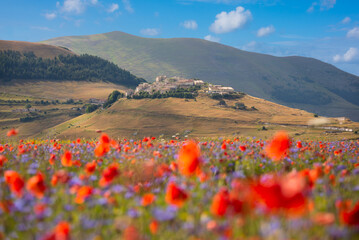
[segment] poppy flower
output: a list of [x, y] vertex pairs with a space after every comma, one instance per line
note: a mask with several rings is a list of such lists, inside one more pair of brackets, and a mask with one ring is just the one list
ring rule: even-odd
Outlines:
[[68, 222], [64, 221], [61, 222], [57, 224], [57, 225], [51, 233], [45, 236], [42, 240], [70, 240], [70, 225]]
[[222, 217], [225, 215], [230, 204], [229, 192], [228, 191], [226, 188], [222, 188], [213, 198], [211, 206], [211, 213], [216, 216]]
[[265, 149], [265, 151], [266, 155], [274, 161], [278, 161], [280, 160], [287, 155], [287, 153], [290, 147], [290, 141], [289, 137], [286, 132], [282, 131], [281, 131], [277, 133], [276, 133], [272, 139], [268, 144]]
[[243, 152], [246, 151], [246, 146], [242, 145], [240, 147], [239, 145], [239, 149]]
[[72, 153], [69, 151], [65, 151], [64, 155], [62, 156], [61, 161], [62, 165], [66, 167], [71, 167], [72, 165]]
[[103, 170], [102, 174], [102, 178], [101, 178], [99, 183], [102, 187], [106, 186], [111, 183], [114, 179], [116, 177], [120, 174], [120, 172], [117, 164], [115, 163], [114, 163], [110, 165], [105, 169]]
[[58, 182], [63, 183], [61, 184], [66, 184], [70, 179], [70, 177], [68, 173], [64, 170], [60, 170], [58, 171], [52, 176], [51, 183], [52, 186], [56, 186]]
[[149, 225], [150, 232], [153, 234], [156, 234], [158, 230], [159, 225], [158, 221], [154, 220], [153, 219]]
[[189, 141], [183, 145], [179, 153], [178, 160], [178, 168], [180, 173], [185, 176], [190, 176], [194, 174], [199, 167], [200, 161], [200, 150], [197, 144], [193, 141]]
[[17, 130], [13, 128], [7, 132], [7, 136], [9, 137], [14, 136], [18, 134], [18, 130]]
[[75, 200], [76, 203], [80, 204], [84, 203], [84, 202], [88, 197], [92, 195], [93, 189], [92, 187], [88, 186], [84, 186], [80, 187], [77, 191], [77, 192]]
[[104, 134], [101, 135], [100, 140], [97, 146], [94, 151], [95, 155], [95, 156], [100, 157], [104, 156], [106, 153], [110, 151], [110, 142], [111, 140], [108, 135], [104, 133]]
[[188, 194], [183, 190], [177, 186], [174, 182], [170, 182], [168, 185], [166, 193], [165, 199], [167, 203], [175, 205], [179, 207], [181, 207], [188, 198]]
[[11, 170], [8, 170], [4, 172], [5, 181], [8, 185], [9, 186], [11, 191], [18, 197], [21, 197], [23, 192], [24, 191], [22, 191], [25, 184], [24, 181], [20, 175], [16, 172]]
[[55, 163], [56, 155], [55, 154], [51, 154], [50, 159], [49, 157], [49, 161], [50, 165], [53, 165]]
[[40, 199], [44, 196], [44, 193], [46, 189], [45, 183], [44, 181], [44, 177], [42, 173], [38, 173], [37, 175], [30, 178], [27, 182], [26, 187], [29, 192], [35, 196]]
[[85, 170], [88, 175], [91, 175], [96, 169], [96, 165], [97, 165], [95, 161], [90, 162], [92, 163], [87, 163], [85, 166]]
[[303, 213], [306, 208], [307, 204], [307, 199], [305, 195], [305, 192], [307, 188], [305, 180], [301, 175], [297, 174], [289, 174], [283, 177], [279, 177], [274, 175], [265, 175], [261, 177], [259, 181], [258, 181], [251, 185], [253, 193], [256, 195], [256, 199], [266, 207], [270, 211], [284, 210], [288, 213], [292, 213], [297, 215]]
[[153, 203], [155, 199], [155, 195], [151, 193], [149, 193], [145, 194], [142, 198], [142, 201], [141, 202], [142, 206], [147, 206]]
[[359, 201], [358, 201], [353, 208], [354, 209], [349, 210], [345, 210], [341, 211], [341, 218], [343, 223], [350, 226], [355, 226], [359, 227]]
[[4, 155], [0, 155], [0, 167], [2, 167], [4, 163], [6, 163], [8, 160], [7, 159]]

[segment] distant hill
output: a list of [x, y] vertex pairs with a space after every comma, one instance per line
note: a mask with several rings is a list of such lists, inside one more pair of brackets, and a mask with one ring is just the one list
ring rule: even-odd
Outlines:
[[[182, 136], [189, 135], [190, 137], [249, 136], [268, 137], [275, 131], [279, 129], [285, 129], [293, 134], [297, 133], [298, 137], [303, 140], [314, 136], [322, 138], [333, 137], [337, 139], [345, 137], [350, 138], [358, 137], [353, 132], [347, 133], [339, 133], [331, 136], [324, 133], [325, 130], [306, 127], [309, 121], [313, 118], [313, 114], [305, 111], [287, 107], [247, 95], [242, 98], [233, 100], [225, 100], [226, 106], [220, 106], [219, 101], [210, 98], [204, 94], [200, 94], [196, 99], [167, 98], [163, 99], [127, 99], [123, 98], [119, 100], [109, 108], [80, 116], [43, 131], [38, 137], [53, 135], [60, 138], [89, 137], [97, 137], [100, 130], [114, 136], [129, 137], [158, 136], [162, 134], [167, 138], [177, 133]], [[330, 118], [331, 126], [349, 127], [355, 130], [359, 128], [359, 124], [347, 121], [342, 125], [338, 125], [338, 121]], [[257, 110], [238, 110], [231, 108], [238, 103], [242, 103], [249, 108], [253, 107]], [[261, 130], [263, 126], [267, 126], [265, 130]]]
[[12, 41], [0, 40], [0, 51], [9, 50], [18, 51], [22, 53], [27, 52], [33, 52], [37, 57], [48, 58], [53, 58], [60, 55], [73, 55], [76, 53], [74, 53], [68, 49], [63, 47], [59, 47], [46, 44], [36, 43], [27, 42], [21, 41]]
[[9, 82], [14, 79], [33, 80], [46, 80], [61, 81], [65, 80], [86, 81], [106, 81], [129, 87], [134, 87], [145, 80], [136, 77], [129, 72], [120, 68], [116, 65], [99, 57], [86, 54], [80, 55], [71, 54], [54, 56], [53, 58], [44, 58], [36, 56], [32, 51], [25, 51], [21, 52], [12, 50], [2, 50], [0, 53], [0, 81], [5, 82]]
[[177, 75], [202, 79], [208, 82], [230, 86], [240, 91], [288, 106], [295, 107], [327, 116], [345, 116], [359, 122], [359, 77], [342, 71], [331, 65], [312, 58], [298, 57], [277, 57], [244, 51], [220, 44], [200, 39], [181, 38], [165, 39], [143, 38], [117, 31], [108, 33], [85, 36], [76, 36], [55, 38], [43, 42], [56, 46], [63, 46], [79, 54], [88, 53], [110, 60], [122, 68], [129, 70], [136, 75], [152, 82], [158, 74], [170, 76]]

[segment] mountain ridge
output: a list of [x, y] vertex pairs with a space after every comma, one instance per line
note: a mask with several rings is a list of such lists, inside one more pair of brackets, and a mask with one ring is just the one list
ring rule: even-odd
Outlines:
[[237, 90], [242, 91], [254, 96], [288, 106], [298, 108], [328, 116], [345, 116], [359, 122], [359, 100], [357, 96], [359, 91], [359, 77], [345, 72], [332, 65], [323, 62], [317, 59], [297, 56], [279, 57], [258, 53], [254, 53], [237, 49], [226, 45], [195, 38], [145, 38], [117, 31], [108, 33], [91, 35], [67, 37], [61, 37], [44, 41], [44, 43], [66, 47], [77, 53], [87, 53], [99, 56], [115, 63], [119, 66], [132, 72], [137, 76], [153, 81], [157, 75], [173, 76], [178, 75], [190, 78], [198, 78], [210, 83], [231, 86]]

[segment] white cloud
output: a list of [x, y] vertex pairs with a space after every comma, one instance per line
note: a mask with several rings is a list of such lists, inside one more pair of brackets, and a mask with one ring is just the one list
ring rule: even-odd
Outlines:
[[343, 55], [342, 56], [338, 54], [333, 57], [333, 61], [337, 63], [338, 62], [351, 62], [356, 59], [359, 55], [359, 52], [357, 48], [352, 47]]
[[318, 6], [319, 6], [321, 11], [328, 10], [332, 8], [333, 8], [336, 3], [336, 0], [321, 0], [318, 2], [313, 2], [311, 6], [307, 9], [307, 12], [310, 13], [314, 11], [317, 5]]
[[243, 7], [239, 6], [234, 10], [230, 12], [224, 12], [224, 11], [216, 15], [216, 19], [214, 23], [210, 26], [210, 30], [213, 32], [218, 34], [230, 32], [238, 28], [240, 28], [244, 26], [252, 19], [252, 15], [250, 11], [249, 10], [245, 10]]
[[333, 8], [336, 3], [336, 0], [321, 0], [320, 3], [320, 10], [327, 10], [331, 8]]
[[307, 10], [308, 14], [309, 13], [313, 12], [315, 7], [317, 4], [315, 1], [313, 4], [312, 2], [312, 4]]
[[192, 20], [188, 20], [186, 21], [185, 21], [181, 24], [184, 28], [189, 29], [190, 29], [194, 30], [198, 28], [198, 25], [196, 21]]
[[266, 36], [276, 31], [275, 30], [275, 29], [273, 25], [271, 25], [269, 26], [260, 28], [257, 32], [257, 36], [260, 37]]
[[220, 42], [220, 38], [210, 35], [208, 35], [203, 38], [208, 41], [217, 42], [217, 43]]
[[350, 22], [351, 22], [351, 18], [349, 17], [345, 17], [341, 22], [341, 23], [346, 24]]
[[348, 31], [347, 36], [349, 38], [359, 38], [359, 27], [354, 27], [354, 28]]
[[44, 31], [52, 31], [54, 30], [47, 27], [37, 26], [32, 26], [31, 29], [39, 30]]
[[129, 0], [122, 0], [123, 3], [126, 11], [130, 12], [128, 13], [133, 13], [134, 11]]
[[160, 32], [160, 30], [155, 28], [149, 28], [145, 29], [143, 29], [139, 32], [143, 35], [152, 36], [155, 36], [159, 34]]
[[108, 9], [107, 11], [111, 13], [119, 9], [119, 5], [115, 3], [112, 3]]
[[211, 3], [228, 4], [258, 4], [273, 5], [280, 1], [281, 0], [177, 0], [183, 3], [194, 2], [206, 2]]
[[46, 19], [51, 20], [55, 19], [57, 16], [58, 15], [54, 12], [52, 13], [46, 13], [45, 16]]
[[96, 5], [98, 2], [98, 0], [91, 0], [91, 4]]
[[[85, 3], [83, 1], [79, 0], [65, 0], [61, 9], [65, 12], [70, 13], [80, 14], [80, 13], [84, 12], [85, 8]], [[58, 7], [61, 4], [57, 4]]]

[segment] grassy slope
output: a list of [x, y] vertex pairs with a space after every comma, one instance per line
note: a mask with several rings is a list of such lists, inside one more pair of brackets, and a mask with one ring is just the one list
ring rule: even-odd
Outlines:
[[[91, 98], [96, 98], [105, 100], [113, 90], [124, 90], [123, 86], [117, 85], [112, 83], [96, 82], [87, 82], [65, 81], [61, 82], [41, 81], [34, 82], [12, 81], [12, 84], [6, 85], [0, 83], [0, 100], [28, 100], [33, 102], [43, 100], [45, 101], [58, 100], [63, 103], [66, 99], [71, 99], [81, 100], [85, 103]], [[0, 139], [5, 136], [6, 132], [11, 128], [17, 128], [20, 132], [20, 137], [32, 137], [47, 129], [67, 121], [74, 118], [75, 111], [70, 109], [73, 107], [81, 107], [83, 105], [66, 105], [60, 104], [44, 106], [31, 103], [33, 107], [42, 111], [41, 118], [32, 122], [25, 123], [21, 123], [19, 119], [26, 116], [26, 113], [14, 113], [12, 110], [25, 108], [25, 104], [20, 104], [14, 103], [12, 104], [0, 103]], [[47, 114], [43, 114], [46, 110]]]
[[32, 51], [38, 57], [49, 58], [53, 58], [59, 55], [63, 55], [74, 54], [73, 52], [60, 47], [48, 45], [47, 44], [35, 43], [26, 42], [20, 41], [10, 41], [0, 40], [0, 51], [5, 50], [10, 50], [22, 52], [28, 52]]
[[[209, 98], [205, 96], [198, 97], [197, 101], [171, 98], [165, 99], [148, 99], [134, 100], [122, 99], [106, 110], [100, 110], [90, 114], [86, 114], [68, 121], [48, 130], [38, 136], [43, 137], [50, 133], [62, 138], [75, 137], [97, 137], [96, 130], [102, 130], [114, 136], [120, 136], [133, 137], [134, 133], [138, 137], [151, 135], [156, 136], [163, 134], [166, 136], [171, 136], [176, 133], [185, 134], [186, 130], [190, 132], [189, 136], [194, 137], [229, 136], [238, 135], [269, 136], [275, 130], [284, 128], [291, 132], [300, 134], [302, 138], [315, 136], [324, 137], [323, 130], [314, 130], [298, 125], [306, 125], [308, 120], [312, 119], [313, 114], [300, 110], [290, 108], [247, 95], [243, 99], [227, 101], [228, 106], [234, 105], [236, 101], [244, 102], [248, 107], [255, 106], [259, 111], [243, 111], [217, 106], [218, 101]], [[335, 135], [337, 139], [345, 137], [356, 137], [353, 133]], [[355, 123], [346, 123], [345, 126], [354, 128], [358, 128], [359, 124]], [[265, 124], [268, 126], [271, 131], [257, 131]], [[337, 124], [336, 120], [332, 119], [332, 126]]]
[[[200, 78], [209, 82], [222, 84], [231, 86], [246, 93], [285, 105], [303, 109], [329, 116], [346, 116], [359, 121], [359, 99], [357, 95], [359, 88], [359, 77], [344, 72], [330, 65], [314, 59], [301, 57], [275, 57], [267, 55], [243, 51], [228, 46], [199, 39], [163, 39], [143, 38], [119, 32], [109, 32], [111, 33], [84, 36], [62, 37], [44, 41], [45, 43], [69, 48], [77, 53], [87, 53], [99, 56], [114, 62], [120, 66], [152, 82], [157, 75], [165, 74], [169, 76], [178, 75]], [[278, 90], [288, 94], [275, 95]], [[327, 100], [321, 104], [323, 98]]]
[[88, 100], [91, 98], [96, 98], [105, 100], [112, 91], [117, 90], [123, 90], [127, 89], [123, 86], [112, 83], [106, 82], [89, 82], [67, 81], [56, 82], [52, 81], [37, 81], [25, 82], [20, 80], [18, 81], [12, 81], [9, 83], [0, 83], [0, 93], [8, 93], [23, 96], [39, 98], [42, 98], [50, 100], [64, 100], [72, 98], [79, 100]]

